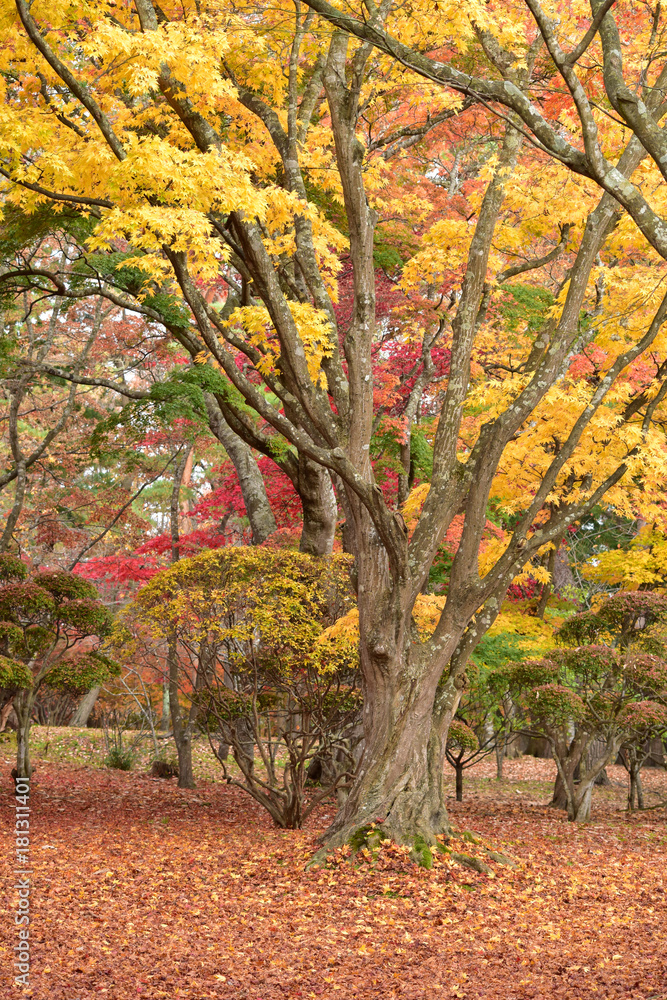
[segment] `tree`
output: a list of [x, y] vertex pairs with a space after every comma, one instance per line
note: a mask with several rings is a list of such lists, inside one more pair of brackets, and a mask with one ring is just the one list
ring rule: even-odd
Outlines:
[[548, 739], [567, 800], [568, 819], [584, 823], [589, 819], [593, 786], [596, 778], [609, 763], [613, 762], [624, 744], [633, 745], [642, 731], [666, 722], [667, 662], [664, 658], [664, 641], [659, 629], [667, 622], [667, 602], [661, 596], [640, 592], [625, 592], [606, 599], [597, 610], [576, 614], [560, 628], [557, 638], [571, 648], [551, 651], [546, 658], [512, 663], [502, 672], [513, 701], [523, 709], [528, 730]]
[[[317, 803], [350, 778], [355, 768], [354, 741], [358, 741], [360, 705], [356, 646], [343, 636], [325, 632], [353, 603], [348, 581], [349, 557], [335, 556], [325, 561], [290, 551], [262, 548], [229, 547], [177, 562], [156, 575], [136, 596], [119, 621], [111, 641], [118, 655], [132, 658], [141, 642], [169, 645], [171, 705], [178, 701], [179, 689], [188, 699], [187, 727], [202, 726], [213, 739], [231, 747], [241, 777], [228, 769], [223, 752], [217, 753], [227, 780], [251, 794], [281, 827], [298, 828]], [[322, 785], [318, 794], [304, 802], [307, 778], [316, 776]], [[183, 756], [176, 716], [172, 713], [180, 770]], [[261, 758], [255, 762], [255, 746]]]
[[663, 704], [649, 701], [635, 703], [629, 707], [626, 716], [629, 731], [619, 755], [629, 775], [628, 806], [629, 811], [644, 808], [644, 802], [641, 775], [642, 768], [653, 755], [653, 748], [652, 744], [655, 739], [662, 743], [667, 733], [667, 707], [664, 703], [664, 698], [667, 692], [663, 692]]
[[90, 583], [66, 572], [43, 572], [29, 576], [24, 562], [5, 553], [0, 558], [0, 642], [2, 646], [2, 687], [14, 695], [14, 707], [18, 721], [16, 770], [19, 777], [31, 777], [29, 736], [35, 699], [42, 686], [80, 695], [117, 672], [117, 666], [99, 651], [99, 645], [111, 625], [111, 615], [98, 598], [96, 590]]
[[456, 800], [463, 801], [463, 771], [495, 751], [500, 761], [505, 741], [510, 728], [509, 720], [502, 710], [494, 683], [489, 683], [487, 671], [471, 664], [467, 671], [467, 682], [457, 709], [457, 713], [450, 726], [447, 739], [446, 756], [448, 762], [456, 771]]
[[[508, 20], [476, 2], [451, 11], [383, 5], [362, 22], [318, 0], [311, 5], [362, 42], [354, 42], [296, 4], [244, 9], [219, 4], [90, 3], [85, 20], [68, 8], [54, 13], [55, 30], [22, 0], [16, 0], [17, 18], [4, 22], [3, 64], [16, 83], [6, 90], [1, 153], [11, 200], [27, 214], [44, 201], [86, 216], [77, 283], [71, 282], [55, 259], [34, 267], [27, 255], [2, 275], [6, 289], [31, 288], [76, 298], [98, 293], [158, 324], [200, 364], [189, 375], [242, 440], [267, 458], [286, 453], [298, 480], [313, 484], [313, 524], [331, 525], [331, 478], [335, 482], [355, 557], [366, 744], [355, 784], [327, 837], [333, 846], [373, 819], [399, 841], [432, 840], [448, 828], [442, 781], [447, 731], [457, 705], [468, 656], [495, 617], [512, 578], [604, 497], [632, 516], [638, 507], [659, 513], [664, 462], [658, 421], [667, 387], [664, 364], [642, 361], [660, 349], [667, 304], [658, 293], [663, 227], [643, 193], [659, 182], [661, 131], [650, 124], [661, 105], [651, 56], [638, 78], [653, 80], [640, 103], [627, 108], [612, 59], [614, 22], [598, 13], [575, 57], [581, 57], [598, 27], [604, 35], [605, 83], [614, 107], [623, 105], [624, 128], [608, 117], [598, 126], [571, 59], [563, 56], [535, 0], [529, 6], [547, 40], [548, 58], [520, 15]], [[418, 344], [417, 388], [400, 417], [410, 431], [424, 397], [433, 405], [432, 474], [413, 532], [378, 483], [370, 457], [374, 428], [373, 359], [382, 324], [376, 324], [375, 232], [412, 191], [400, 187], [384, 200], [387, 176], [381, 150], [455, 121], [458, 129], [481, 129], [490, 150], [462, 204], [449, 203], [446, 216], [419, 226], [400, 280], [414, 310], [402, 337]], [[456, 517], [463, 523], [438, 624], [429, 639], [421, 640], [412, 615], [438, 549]], [[547, 118], [569, 104], [565, 94], [539, 108], [552, 62], [574, 97], [585, 142], [584, 152]], [[530, 321], [512, 329], [503, 320], [504, 287], [520, 274], [527, 289], [550, 288]], [[483, 575], [477, 562], [492, 497], [513, 517]], [[345, 320], [335, 310], [343, 254], [351, 266], [351, 307]], [[386, 34], [385, 22], [411, 40], [418, 31], [443, 57], [435, 60]], [[404, 433], [400, 475], [410, 477], [412, 434]], [[447, 342], [447, 377], [435, 379], [435, 350]], [[632, 52], [641, 53], [644, 36], [633, 22]], [[600, 150], [603, 140], [618, 156], [614, 167]], [[493, 80], [471, 74], [479, 64], [491, 69]], [[642, 233], [628, 235], [625, 210]], [[639, 182], [629, 180], [650, 149]], [[433, 86], [441, 82], [466, 100]]]

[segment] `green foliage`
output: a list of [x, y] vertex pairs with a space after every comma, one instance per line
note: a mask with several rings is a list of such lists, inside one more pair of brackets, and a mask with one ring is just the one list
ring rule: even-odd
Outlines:
[[87, 240], [96, 223], [92, 217], [87, 217], [71, 208], [44, 201], [31, 212], [24, 211], [21, 207], [5, 202], [3, 206], [0, 224], [0, 259], [12, 266], [17, 255], [26, 248], [34, 246], [47, 237], [60, 233], [67, 233], [80, 246]]
[[508, 687], [513, 691], [518, 691], [552, 682], [558, 678], [560, 671], [557, 663], [552, 659], [534, 659], [522, 661], [514, 661], [496, 671], [494, 677], [494, 684], [501, 687]]
[[474, 731], [462, 721], [458, 719], [454, 719], [451, 723], [448, 734], [447, 741], [447, 747], [456, 750], [469, 750], [474, 751], [479, 749], [479, 741]]
[[118, 288], [135, 297], [139, 296], [147, 280], [146, 274], [134, 265], [129, 265], [125, 263], [128, 259], [137, 257], [137, 251], [133, 249], [125, 252], [92, 253], [76, 262], [72, 269], [74, 287], [80, 287], [92, 277], [99, 275]]
[[104, 760], [105, 765], [110, 768], [125, 771], [130, 771], [134, 763], [134, 754], [131, 749], [115, 746], [110, 748]]
[[50, 620], [55, 612], [56, 604], [50, 593], [32, 580], [24, 583], [10, 584], [0, 589], [0, 619], [12, 621], [23, 626], [42, 623]]
[[429, 425], [422, 423], [413, 426], [410, 438], [410, 457], [415, 479], [426, 482], [431, 480], [433, 472], [433, 448], [426, 435], [426, 430], [431, 429]]
[[66, 630], [73, 629], [82, 634], [104, 636], [110, 631], [113, 618], [109, 610], [98, 601], [90, 600], [73, 600], [60, 605], [57, 614], [59, 622]]
[[93, 584], [81, 577], [64, 571], [40, 572], [36, 578], [40, 586], [51, 594], [57, 602], [76, 600], [95, 600], [99, 597], [97, 591]]
[[648, 591], [620, 591], [604, 601], [598, 608], [574, 615], [563, 624], [556, 634], [557, 641], [567, 645], [583, 645], [601, 642], [625, 648], [631, 645], [652, 653], [659, 653], [666, 647], [658, 634], [656, 627], [667, 623], [667, 596]]
[[20, 582], [26, 579], [27, 575], [27, 569], [24, 563], [19, 558], [6, 553], [0, 554], [0, 583], [5, 584], [10, 582]]
[[0, 688], [7, 690], [20, 690], [32, 687], [33, 679], [26, 665], [4, 656], [0, 656]]
[[11, 652], [17, 648], [23, 641], [23, 632], [21, 628], [14, 623], [8, 622], [0, 621], [0, 648], [4, 648], [6, 651]]
[[535, 333], [542, 327], [545, 317], [555, 301], [551, 292], [544, 287], [519, 284], [507, 284], [502, 287], [503, 294], [502, 301], [499, 308], [503, 318], [505, 329], [511, 332], [524, 331], [528, 333]]
[[531, 723], [538, 725], [543, 724], [550, 728], [564, 726], [571, 722], [577, 722], [584, 718], [586, 711], [583, 700], [577, 693], [562, 685], [554, 683], [549, 683], [537, 687], [526, 692], [523, 698]]
[[[24, 687], [38, 686], [48, 674], [52, 688], [81, 692], [98, 683], [98, 676], [104, 680], [119, 668], [93, 649], [77, 659], [72, 656], [72, 650], [85, 639], [99, 639], [109, 631], [112, 619], [111, 613], [97, 598], [97, 590], [87, 581], [68, 572], [54, 571], [39, 573], [18, 583], [10, 582], [0, 587], [0, 650], [6, 657], [8, 653], [16, 661], [23, 661], [24, 667], [21, 675], [26, 681]], [[17, 577], [10, 564], [8, 575], [10, 580]]]
[[61, 660], [46, 674], [45, 682], [49, 688], [74, 695], [81, 695], [96, 686], [104, 684], [113, 677], [119, 676], [121, 672], [121, 666], [102, 654], [95, 652], [72, 659]]
[[514, 633], [503, 632], [495, 634], [486, 633], [478, 643], [471, 657], [472, 661], [479, 667], [483, 666], [492, 671], [501, 668], [508, 662], [515, 659], [520, 650], [522, 637]]
[[52, 645], [54, 640], [53, 631], [48, 627], [41, 625], [29, 625], [24, 628], [21, 642], [15, 647], [17, 656], [19, 654], [23, 660], [30, 660], [40, 656]]

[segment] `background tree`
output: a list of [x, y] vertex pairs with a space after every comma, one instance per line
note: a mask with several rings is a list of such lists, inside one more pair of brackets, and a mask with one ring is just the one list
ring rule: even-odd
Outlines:
[[35, 699], [43, 684], [56, 690], [81, 694], [116, 672], [117, 668], [98, 648], [111, 623], [111, 615], [100, 601], [94, 586], [70, 573], [54, 571], [29, 575], [25, 566], [19, 559], [6, 554], [0, 557], [0, 624], [4, 667], [12, 672], [10, 685], [3, 681], [3, 686], [14, 689], [14, 707], [18, 720], [16, 771], [19, 777], [31, 777], [29, 736]]
[[606, 599], [597, 610], [576, 614], [559, 629], [557, 638], [572, 648], [552, 651], [545, 659], [516, 662], [503, 671], [511, 699], [523, 709], [529, 729], [548, 739], [567, 800], [568, 818], [582, 823], [589, 819], [592, 790], [595, 779], [607, 765], [615, 761], [622, 744], [635, 741], [641, 728], [640, 718], [655, 723], [665, 719], [665, 693], [667, 685], [667, 662], [663, 659], [664, 643], [660, 630], [667, 619], [667, 605], [661, 596], [640, 592], [626, 592]]
[[456, 800], [463, 801], [463, 774], [465, 770], [492, 753], [497, 753], [500, 745], [505, 743], [511, 727], [507, 715], [503, 713], [494, 683], [489, 683], [487, 671], [470, 663], [467, 670], [467, 683], [463, 691], [456, 715], [452, 721], [447, 738], [446, 756], [448, 762], [456, 771]]
[[[181, 690], [188, 697], [187, 724], [205, 727], [213, 740], [231, 747], [240, 775], [228, 769], [224, 754], [217, 752], [227, 780], [249, 792], [268, 811], [279, 826], [298, 828], [317, 803], [344, 781], [349, 782], [355, 766], [352, 742], [359, 727], [360, 704], [357, 681], [357, 648], [342, 636], [322, 635], [353, 603], [348, 581], [349, 558], [338, 556], [324, 561], [286, 550], [230, 547], [178, 562], [159, 573], [139, 592], [118, 623], [112, 641], [116, 654], [131, 658], [137, 645], [146, 640], [168, 645], [179, 675], [169, 674], [172, 705]], [[321, 790], [306, 803], [304, 797], [309, 768], [316, 759]], [[174, 723], [180, 770], [183, 755]], [[255, 745], [261, 759], [255, 761]]]

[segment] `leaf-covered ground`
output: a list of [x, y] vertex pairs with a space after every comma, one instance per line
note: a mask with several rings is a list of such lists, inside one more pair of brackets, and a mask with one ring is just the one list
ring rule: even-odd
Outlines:
[[[182, 997], [257, 1000], [304, 998], [515, 998], [562, 1000], [667, 998], [667, 814], [663, 807], [630, 817], [621, 811], [624, 790], [622, 769], [611, 768], [612, 788], [596, 794], [594, 822], [580, 829], [544, 806], [554, 765], [529, 758], [506, 762], [506, 781], [497, 783], [490, 761], [479, 765], [465, 788], [466, 802], [450, 806], [457, 829], [481, 834], [482, 844], [459, 837], [453, 849], [482, 858], [492, 871], [480, 875], [439, 854], [431, 871], [415, 868], [398, 848], [385, 849], [374, 864], [363, 862], [353, 869], [342, 855], [331, 868], [303, 870], [331, 810], [323, 809], [308, 829], [298, 833], [277, 831], [263, 812], [238, 790], [205, 780], [192, 792], [139, 772], [116, 772], [78, 763], [73, 752], [71, 762], [38, 760], [31, 819], [33, 869], [31, 986], [25, 993], [41, 1000], [66, 1000]], [[1, 803], [2, 861], [10, 877], [13, 868], [11, 759], [5, 746]], [[14, 928], [8, 915], [2, 921], [2, 995], [9, 996]], [[651, 802], [667, 794], [666, 775], [645, 771]], [[514, 869], [489, 859], [485, 844], [516, 860]], [[13, 914], [12, 878], [4, 879], [3, 909]]]

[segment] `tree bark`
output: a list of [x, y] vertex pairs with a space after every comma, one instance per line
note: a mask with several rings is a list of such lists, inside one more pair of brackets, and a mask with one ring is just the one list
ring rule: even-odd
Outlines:
[[633, 758], [629, 765], [629, 782], [628, 805], [629, 811], [634, 811], [635, 808], [644, 809], [644, 803], [643, 790], [641, 780], [641, 770], [642, 762]]
[[456, 801], [461, 802], [463, 799], [463, 766], [459, 763], [455, 767], [456, 782], [455, 780], [456, 790]]
[[316, 556], [324, 556], [332, 554], [337, 520], [337, 505], [330, 474], [327, 470], [304, 457], [299, 455], [298, 480], [297, 489], [301, 500], [303, 512], [303, 523], [299, 551]]
[[16, 770], [18, 778], [31, 778], [32, 772], [29, 738], [30, 734], [33, 699], [32, 690], [22, 690], [14, 699], [14, 707], [18, 721], [17, 736], [17, 757]]
[[500, 781], [503, 780], [503, 766], [505, 755], [505, 740], [499, 739], [495, 747], [496, 765], [496, 780]]
[[4, 732], [10, 715], [13, 709], [13, 697], [10, 697], [9, 699], [0, 711], [0, 732]]
[[567, 790], [560, 773], [558, 773], [556, 777], [552, 798], [549, 803], [549, 807], [554, 809], [567, 810], [568, 804]]
[[161, 731], [166, 732], [169, 727], [170, 707], [169, 686], [168, 679], [163, 683], [162, 700], [162, 711], [160, 723], [160, 727]]
[[179, 688], [179, 667], [176, 640], [169, 642], [167, 659], [169, 672], [169, 700], [174, 742], [177, 750], [179, 769], [178, 788], [195, 788], [192, 763], [191, 729], [190, 720], [184, 720], [178, 698]]
[[258, 545], [265, 541], [276, 529], [276, 522], [268, 500], [262, 475], [250, 447], [234, 432], [226, 421], [213, 395], [208, 392], [205, 396], [209, 426], [212, 432], [224, 447], [238, 477], [244, 504], [251, 528], [253, 545]]
[[95, 686], [88, 691], [83, 697], [72, 717], [69, 724], [70, 727], [85, 727], [91, 714], [101, 690], [101, 686]]
[[[178, 697], [179, 691], [179, 671], [178, 646], [176, 634], [169, 639], [167, 658], [168, 670], [169, 704], [172, 723], [173, 735], [178, 757], [179, 767], [178, 788], [194, 788], [195, 784], [193, 775], [191, 737], [192, 718], [184, 719]], [[188, 445], [184, 449], [175, 469], [170, 508], [171, 546], [171, 558], [172, 564], [180, 560], [180, 535], [179, 528], [180, 502], [180, 488], [188, 457], [192, 446]]]

